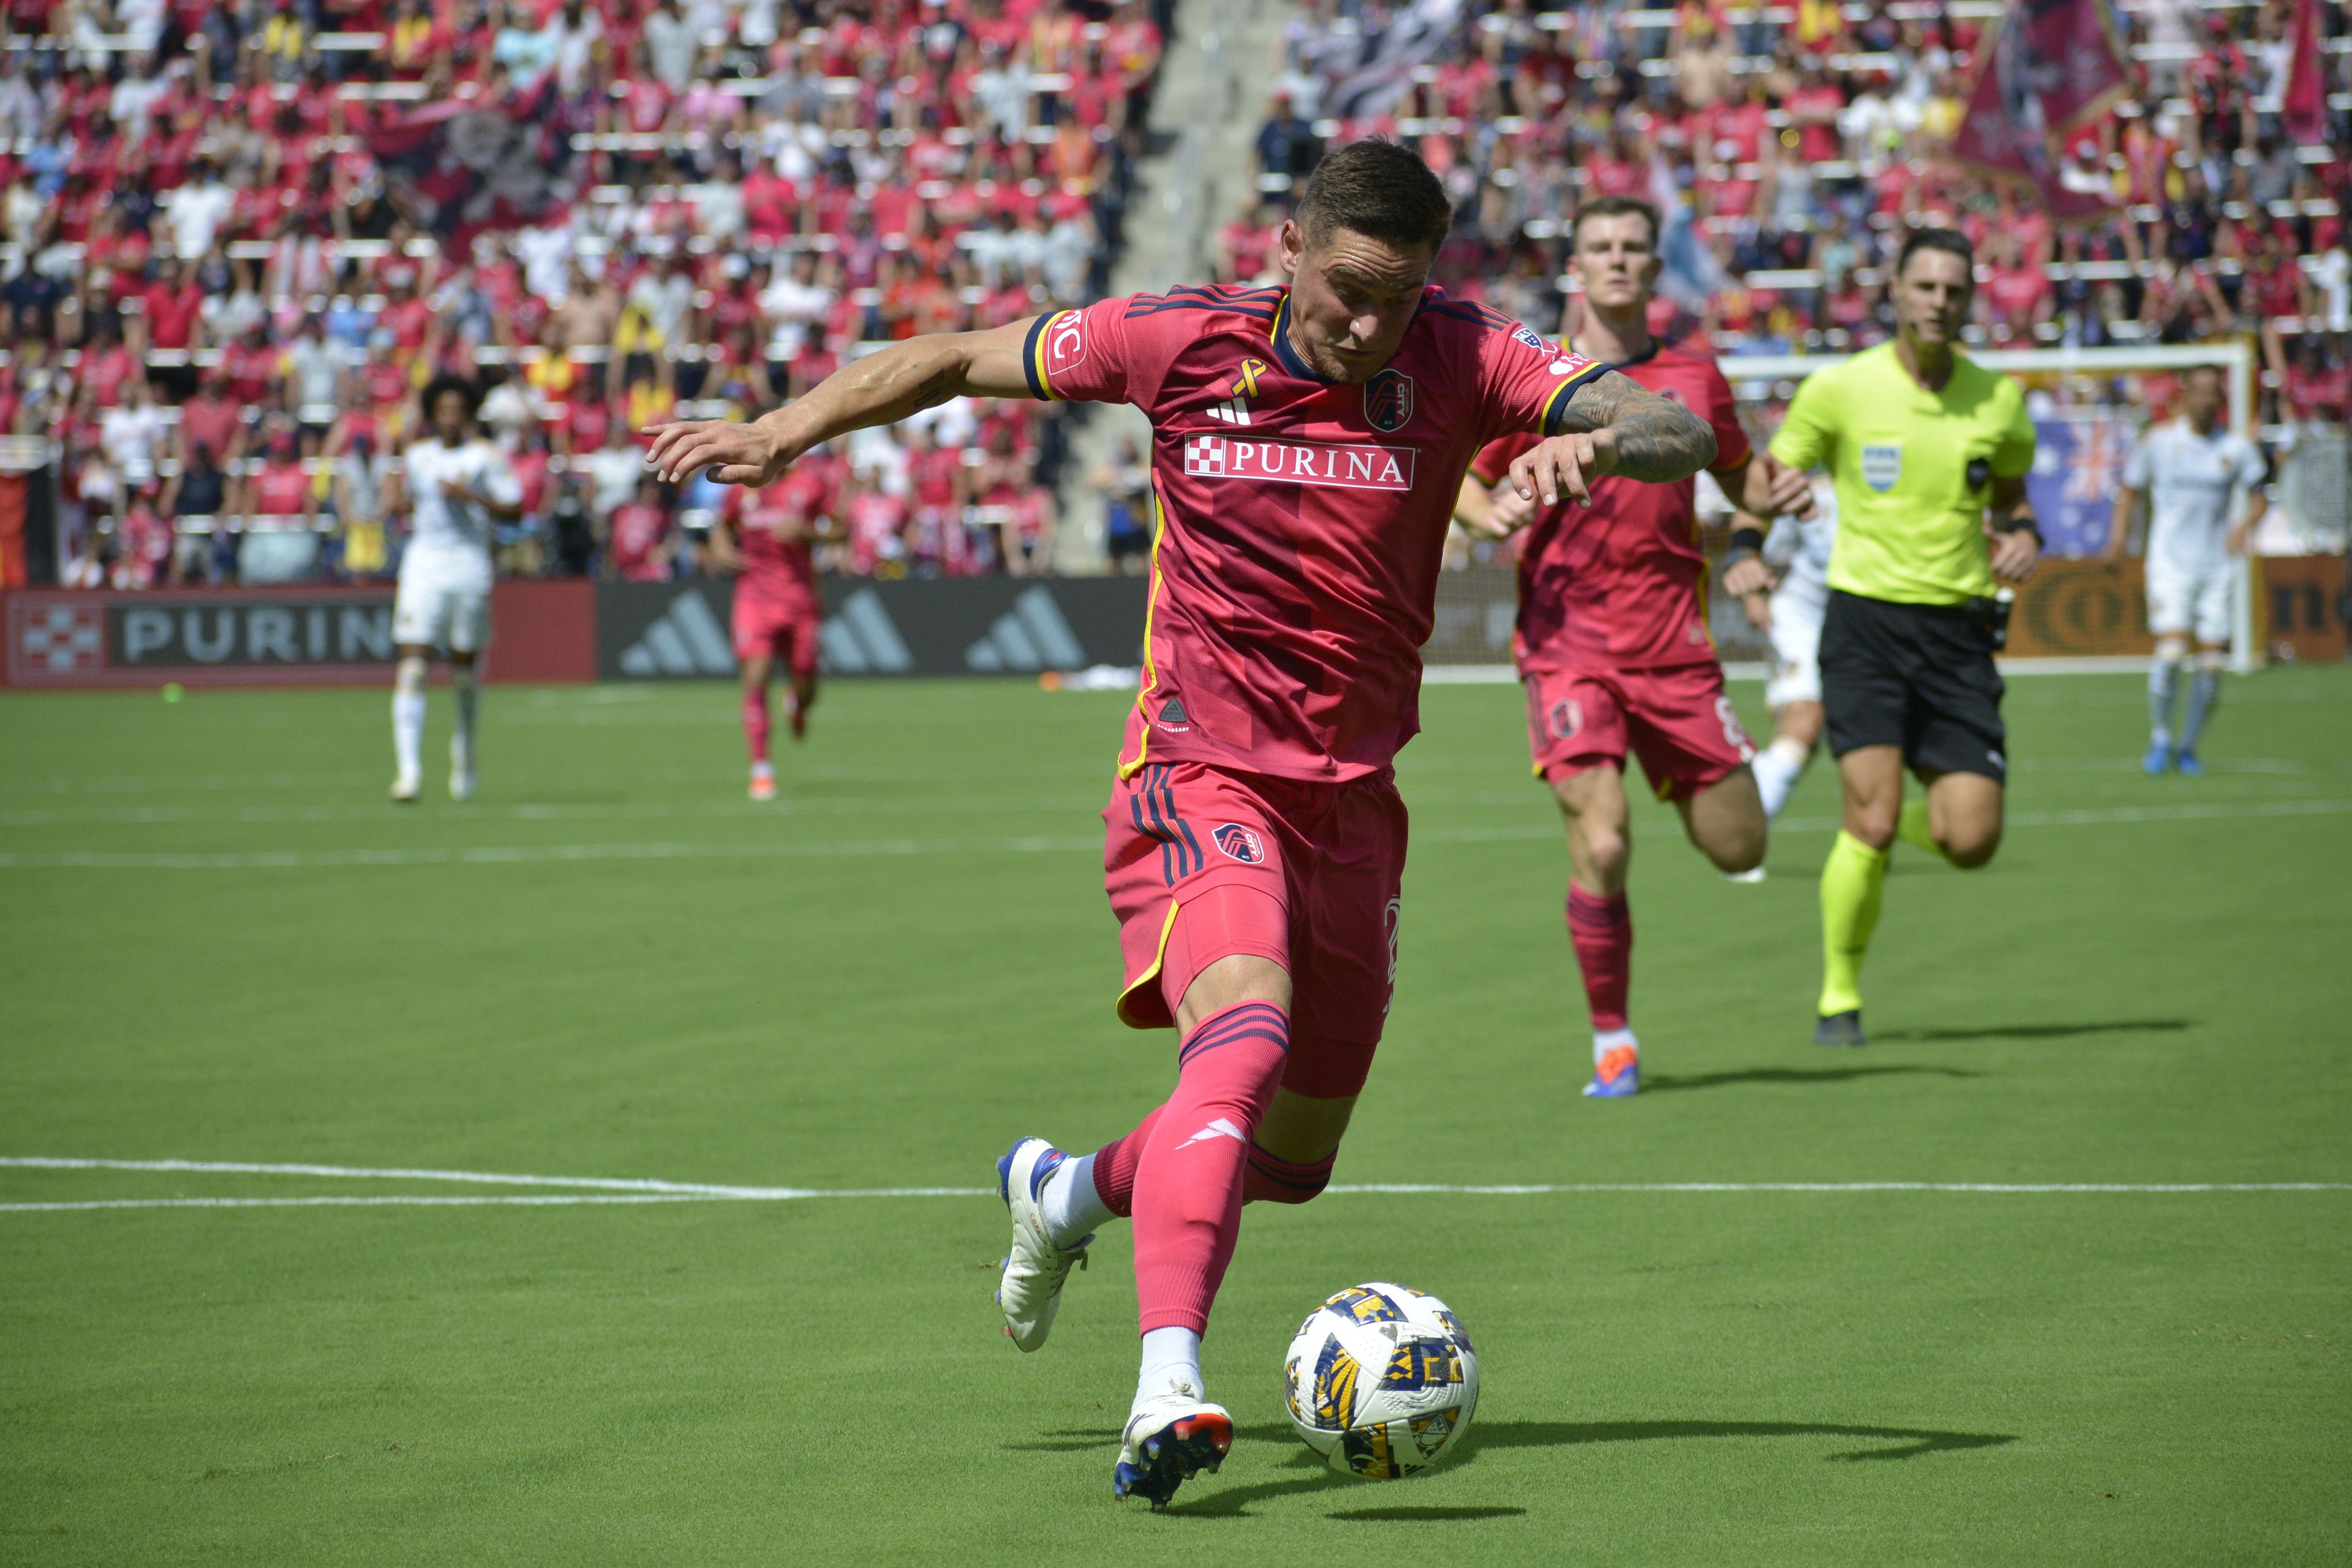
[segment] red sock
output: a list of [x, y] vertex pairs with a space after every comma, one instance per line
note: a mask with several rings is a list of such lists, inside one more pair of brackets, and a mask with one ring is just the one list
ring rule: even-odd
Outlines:
[[1164, 1108], [1155, 1108], [1128, 1134], [1097, 1151], [1091, 1169], [1097, 1195], [1112, 1214], [1125, 1218], [1132, 1214], [1135, 1174], [1145, 1143]]
[[1279, 1083], [1287, 1050], [1287, 1019], [1274, 1005], [1256, 1001], [1227, 1008], [1197, 1026], [1181, 1047], [1179, 1083], [1141, 1150], [1134, 1188], [1135, 1259], [1141, 1331], [1179, 1326], [1204, 1334], [1209, 1310], [1237, 1240], [1245, 1169], [1253, 1134]]
[[741, 708], [742, 721], [751, 760], [754, 764], [766, 763], [770, 760], [771, 715], [765, 691], [747, 691], [743, 695]]
[[1627, 901], [1622, 894], [1604, 900], [1570, 884], [1566, 915], [1569, 932], [1580, 968], [1595, 1032], [1626, 1027], [1633, 931]]

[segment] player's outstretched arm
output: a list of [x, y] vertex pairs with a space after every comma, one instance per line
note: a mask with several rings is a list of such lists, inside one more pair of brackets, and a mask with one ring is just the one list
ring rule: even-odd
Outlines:
[[1576, 389], [1563, 412], [1569, 431], [1609, 436], [1610, 466], [1601, 470], [1645, 482], [1675, 482], [1713, 464], [1717, 454], [1717, 438], [1707, 421], [1680, 403], [1654, 394], [1620, 372], [1607, 370], [1591, 383]]
[[802, 453], [855, 429], [890, 424], [959, 396], [1029, 396], [1022, 358], [1032, 318], [982, 331], [933, 334], [909, 339], [845, 365], [800, 399], [748, 424], [711, 421], [672, 422], [648, 427], [647, 466], [667, 481], [680, 482], [707, 468], [718, 482], [760, 487], [774, 481]]

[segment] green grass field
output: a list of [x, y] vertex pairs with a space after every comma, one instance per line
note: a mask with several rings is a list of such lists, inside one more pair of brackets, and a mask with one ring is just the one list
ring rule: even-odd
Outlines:
[[[495, 1204], [13, 1208], [0, 1214], [0, 1563], [1293, 1563], [1315, 1559], [1591, 1563], [2345, 1563], [2352, 1542], [2352, 670], [2299, 668], [2230, 683], [2202, 782], [2143, 779], [2137, 678], [2039, 677], [2012, 683], [2013, 827], [1997, 865], [1968, 878], [1900, 850], [1867, 980], [1871, 1047], [1834, 1057], [1808, 1043], [1833, 781], [1817, 767], [1776, 837], [1765, 885], [1727, 886], [1681, 842], [1664, 808], [1638, 808], [1635, 1008], [1651, 1088], [1630, 1103], [1586, 1103], [1587, 1026], [1559, 916], [1566, 852], [1525, 759], [1516, 689], [1436, 688], [1400, 773], [1416, 820], [1392, 1026], [1337, 1174], [1341, 1184], [2337, 1184], [2326, 1191], [1334, 1193], [1307, 1209], [1252, 1209], [1208, 1345], [1207, 1373], [1244, 1430], [1231, 1460], [1159, 1518], [1109, 1500], [1109, 1469], [1133, 1373], [1133, 1294], [1126, 1235], [1105, 1237], [1043, 1354], [1015, 1354], [989, 1300], [1005, 1228], [993, 1194], [520, 1204], [508, 1199], [664, 1194], [379, 1176], [6, 1167], [0, 1203], [37, 1205], [176, 1198], [492, 1198]], [[839, 1189], [982, 1186], [1016, 1133], [1087, 1148], [1128, 1128], [1171, 1081], [1173, 1037], [1122, 1031], [1097, 840], [1122, 700], [990, 683], [835, 685], [774, 807], [744, 802], [733, 698], [719, 686], [492, 691], [478, 802], [394, 809], [382, 692], [12, 697], [0, 701], [0, 1156], [278, 1163]], [[1329, 1476], [1287, 1434], [1277, 1363], [1297, 1319], [1332, 1289], [1384, 1277], [1444, 1294], [1478, 1338], [1486, 1398], [1458, 1461], [1397, 1486]]]

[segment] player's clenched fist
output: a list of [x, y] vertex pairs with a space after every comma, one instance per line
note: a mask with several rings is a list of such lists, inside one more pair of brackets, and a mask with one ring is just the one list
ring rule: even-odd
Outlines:
[[1530, 502], [1538, 498], [1547, 505], [1556, 504], [1564, 497], [1582, 505], [1591, 505], [1591, 482], [1615, 471], [1616, 445], [1613, 431], [1605, 428], [1587, 433], [1572, 433], [1547, 439], [1514, 458], [1508, 473], [1514, 490]]
[[686, 421], [651, 426], [642, 433], [652, 438], [646, 462], [665, 482], [683, 482], [706, 468], [719, 483], [762, 487], [782, 477], [791, 459], [772, 432], [758, 424], [741, 424], [719, 421]]

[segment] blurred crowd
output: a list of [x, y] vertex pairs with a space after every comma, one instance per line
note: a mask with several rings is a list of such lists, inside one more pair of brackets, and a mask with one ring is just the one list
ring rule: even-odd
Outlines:
[[1801, 0], [1788, 5], [1690, 0], [1644, 10], [1616, 2], [1310, 0], [1287, 25], [1276, 97], [1256, 142], [1258, 203], [1224, 230], [1220, 249], [1228, 277], [1263, 278], [1288, 198], [1327, 145], [1376, 132], [1412, 141], [1453, 187], [1461, 213], [1441, 279], [1550, 332], [1561, 328], [1568, 215], [1586, 196], [1623, 194], [1653, 199], [1668, 216], [1659, 331], [1730, 353], [1843, 353], [1891, 334], [1886, 266], [1906, 224], [1957, 226], [1978, 245], [1977, 342], [2011, 348], [2200, 342], [2245, 332], [2262, 345], [2259, 420], [2274, 426], [2344, 406], [2352, 288], [2342, 213], [2347, 192], [2345, 15], [2335, 0], [2316, 0], [2326, 91], [2326, 141], [2297, 146], [2283, 117], [2294, 0], [2129, 0], [2115, 14], [2131, 77], [2124, 91], [2070, 135], [2064, 171], [2094, 210], [2088, 221], [2054, 226], [2029, 193], [1964, 171], [1944, 156], [1964, 113], [1976, 52], [1992, 43], [2001, 7], [1989, 0]]
[[[119, 585], [378, 575], [396, 562], [402, 521], [383, 511], [390, 467], [417, 420], [413, 393], [442, 368], [476, 375], [490, 389], [483, 413], [523, 479], [526, 515], [499, 542], [507, 571], [656, 577], [692, 573], [724, 497], [714, 485], [660, 486], [643, 474], [635, 431], [665, 417], [747, 417], [797, 395], [861, 351], [915, 332], [990, 325], [1099, 295], [1118, 238], [1170, 0], [6, 0], [0, 51], [1, 431], [58, 442], [62, 535], [72, 581]], [[816, 457], [807, 467], [826, 569], [882, 574], [1043, 571], [1052, 557], [1051, 486], [1066, 445], [1059, 405], [957, 404]]]

